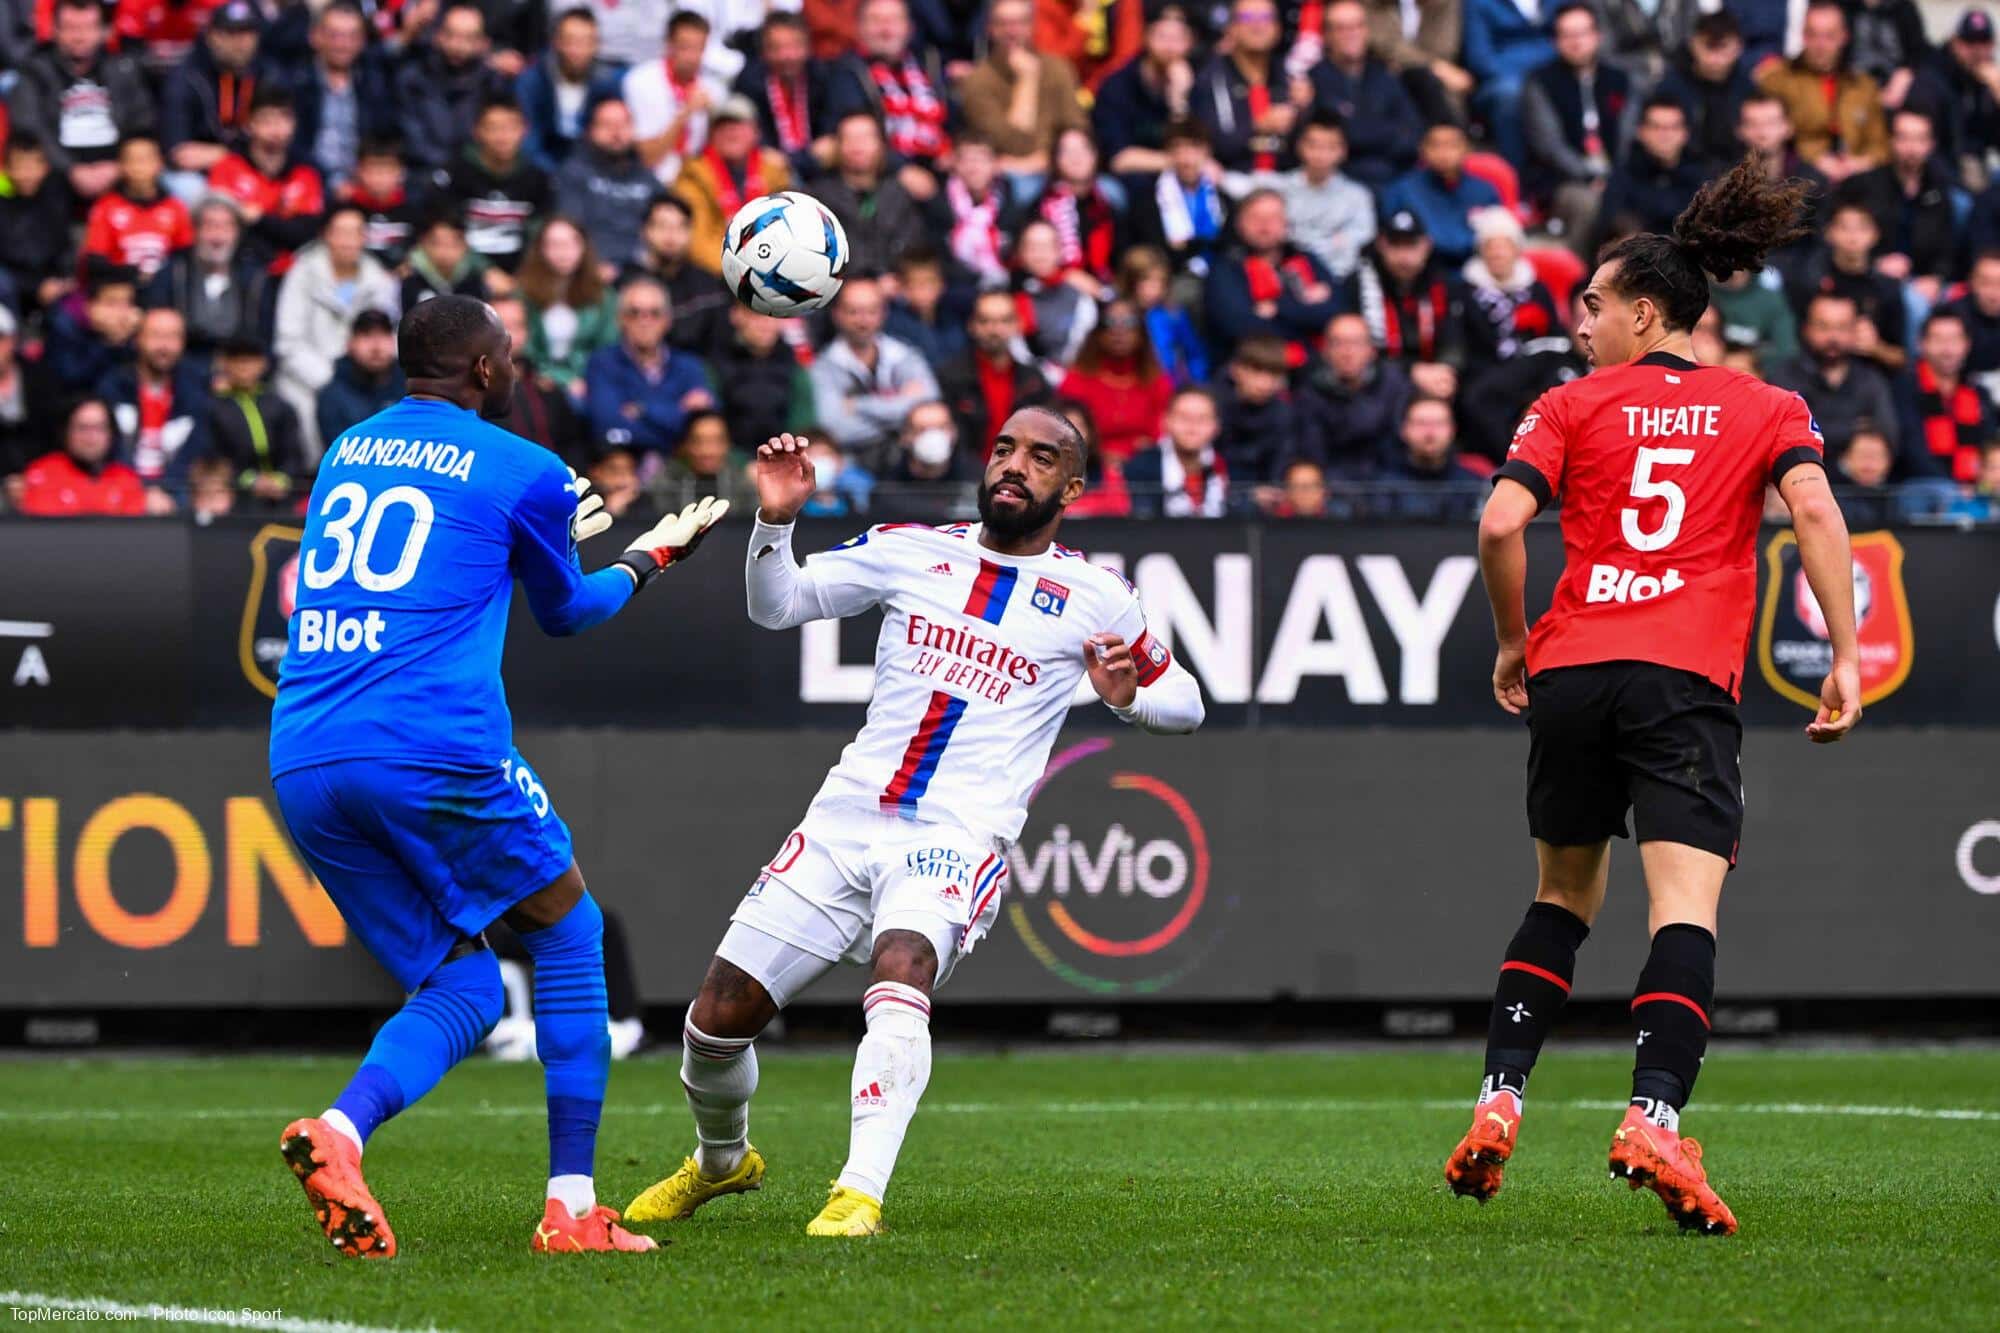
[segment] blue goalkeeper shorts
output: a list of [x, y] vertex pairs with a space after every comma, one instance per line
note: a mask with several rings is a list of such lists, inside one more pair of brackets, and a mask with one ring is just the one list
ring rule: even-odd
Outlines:
[[504, 764], [482, 771], [447, 769], [376, 759], [345, 760], [293, 770], [273, 780], [279, 805], [294, 842], [357, 938], [407, 991], [415, 991], [461, 939], [476, 935], [519, 902], [559, 878], [573, 863], [572, 837], [540, 782], [515, 751]]

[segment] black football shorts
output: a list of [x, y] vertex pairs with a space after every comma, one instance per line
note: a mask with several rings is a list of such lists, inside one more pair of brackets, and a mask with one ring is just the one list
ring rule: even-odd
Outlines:
[[1741, 723], [1735, 699], [1711, 681], [1692, 672], [1645, 662], [1617, 661], [1545, 670], [1528, 679], [1530, 736], [1527, 805], [1531, 834], [1553, 845], [1584, 845], [1626, 835], [1625, 812], [1632, 809], [1638, 841], [1675, 841], [1723, 856], [1734, 866], [1744, 812], [1740, 765]]

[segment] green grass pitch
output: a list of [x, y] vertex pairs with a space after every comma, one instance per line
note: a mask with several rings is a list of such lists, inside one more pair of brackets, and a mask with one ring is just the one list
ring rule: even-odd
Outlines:
[[[672, 1243], [653, 1256], [533, 1257], [545, 1151], [538, 1067], [473, 1062], [372, 1141], [368, 1174], [397, 1231], [402, 1254], [386, 1264], [338, 1259], [318, 1231], [276, 1149], [283, 1124], [326, 1105], [349, 1067], [336, 1059], [28, 1059], [0, 1065], [0, 1303], [55, 1299], [279, 1311], [294, 1331], [342, 1320], [373, 1327], [837, 1330], [1195, 1328], [2000, 1328], [2000, 1052], [1964, 1048], [1851, 1052], [1718, 1047], [1683, 1128], [1705, 1141], [1713, 1179], [1744, 1225], [1731, 1241], [1682, 1235], [1655, 1199], [1607, 1179], [1605, 1155], [1630, 1057], [1556, 1047], [1542, 1061], [1505, 1191], [1486, 1208], [1447, 1194], [1440, 1164], [1467, 1122], [1478, 1057], [1470, 1052], [1157, 1052], [1096, 1048], [1008, 1055], [942, 1049], [888, 1200], [889, 1235], [860, 1242], [808, 1240], [803, 1234], [845, 1152], [848, 1055], [767, 1051], [751, 1126], [772, 1167], [762, 1193], [716, 1201], [690, 1222], [654, 1230]], [[615, 1207], [674, 1165], [692, 1142], [673, 1059], [653, 1057], [617, 1067], [600, 1152], [600, 1190]]]

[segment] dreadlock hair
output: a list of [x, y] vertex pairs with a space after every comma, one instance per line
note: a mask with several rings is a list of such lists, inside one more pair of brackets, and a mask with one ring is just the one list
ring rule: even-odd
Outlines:
[[1643, 233], [1615, 242], [1598, 255], [1599, 265], [1618, 262], [1617, 274], [1610, 284], [1625, 299], [1651, 298], [1662, 311], [1668, 329], [1691, 331], [1709, 306], [1708, 274], [1720, 281], [1741, 270], [1761, 267], [1768, 252], [1807, 235], [1810, 229], [1803, 215], [1809, 184], [1797, 179], [1772, 181], [1754, 159], [1748, 156], [1724, 175], [1703, 185], [1674, 223], [1671, 234]]

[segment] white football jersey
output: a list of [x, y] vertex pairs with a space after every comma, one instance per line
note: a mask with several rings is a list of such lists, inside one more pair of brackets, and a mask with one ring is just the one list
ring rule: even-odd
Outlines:
[[1086, 638], [1108, 630], [1132, 646], [1141, 686], [1156, 682], [1172, 663], [1167, 647], [1149, 635], [1137, 593], [1123, 577], [1058, 544], [1032, 558], [1001, 557], [978, 543], [979, 525], [884, 524], [803, 562], [800, 581], [825, 617], [845, 617], [879, 605], [884, 614], [876, 654], [874, 690], [864, 726], [830, 773], [814, 803], [862, 798], [886, 811], [924, 820], [955, 822], [976, 833], [1013, 841], [1022, 830], [1027, 808], [1086, 667]]

